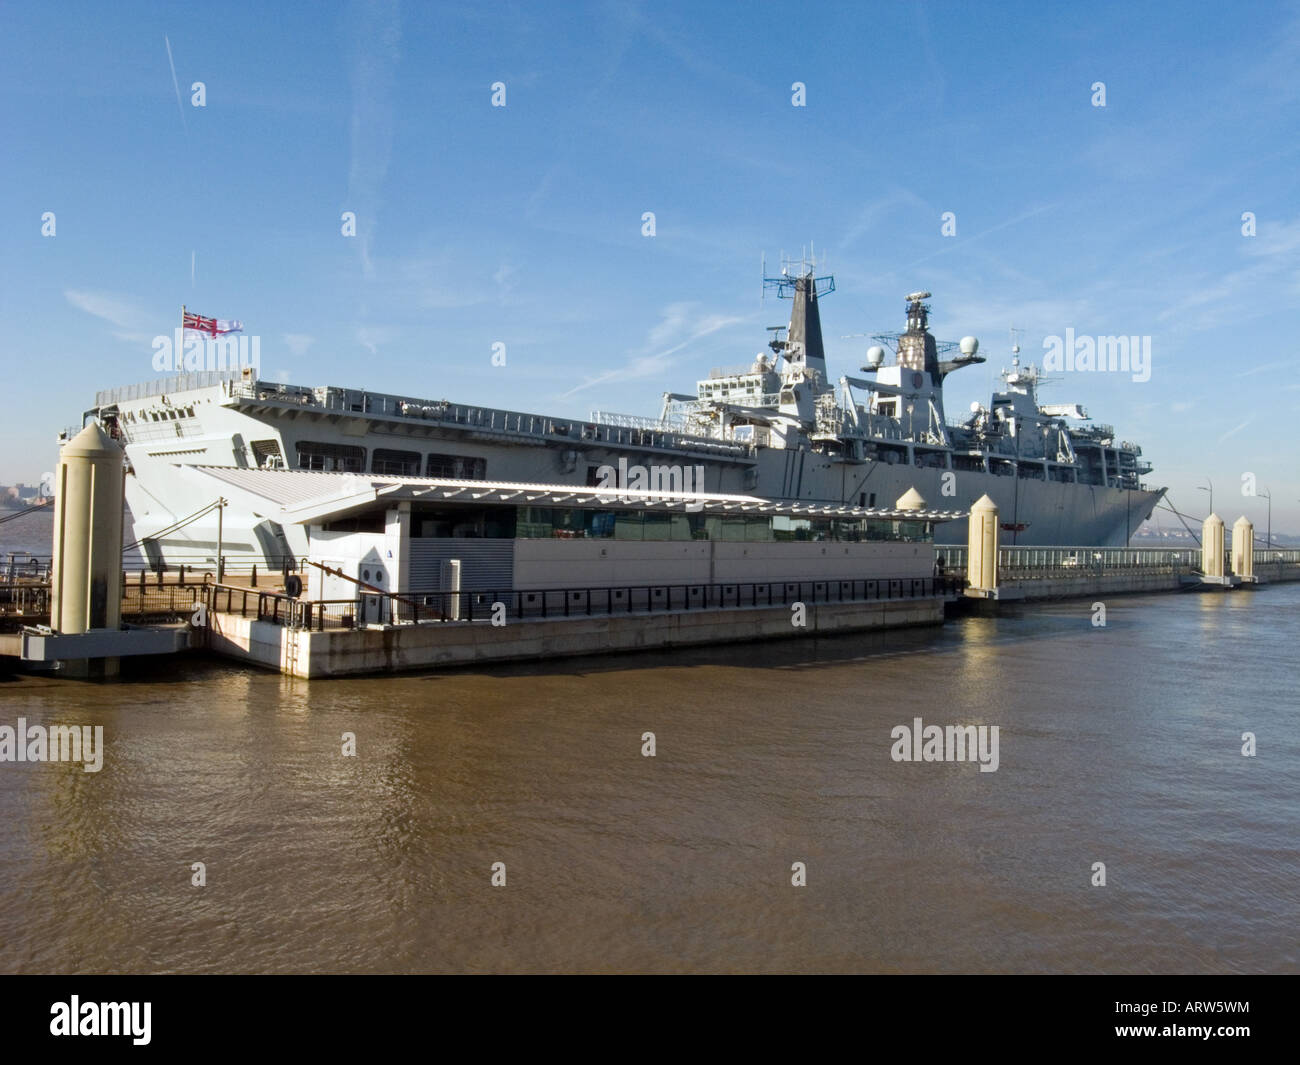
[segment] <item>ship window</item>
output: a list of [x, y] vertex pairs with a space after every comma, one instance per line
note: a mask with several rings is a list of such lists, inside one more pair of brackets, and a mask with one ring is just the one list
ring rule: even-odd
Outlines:
[[372, 460], [372, 472], [383, 475], [398, 476], [420, 476], [421, 455], [417, 452], [375, 448]]
[[382, 511], [375, 511], [370, 513], [338, 519], [326, 522], [322, 526], [322, 530], [327, 532], [362, 533], [384, 533], [386, 526], [386, 514]]
[[299, 441], [296, 446], [299, 469], [360, 473], [365, 471], [366, 449], [360, 446], [307, 441]]
[[667, 512], [646, 511], [642, 515], [642, 539], [652, 541], [672, 540], [672, 515]]
[[[474, 507], [459, 505], [432, 507], [415, 505], [412, 509], [410, 522], [411, 536], [418, 539], [452, 538], [516, 539], [516, 508], [507, 506]], [[520, 533], [518, 538], [525, 538], [525, 533]]]
[[812, 522], [808, 519], [779, 515], [772, 518], [773, 538], [778, 541], [804, 541], [818, 538], [813, 535]]
[[478, 457], [430, 453], [427, 458], [426, 476], [430, 477], [463, 480], [482, 480], [486, 478], [486, 460]]

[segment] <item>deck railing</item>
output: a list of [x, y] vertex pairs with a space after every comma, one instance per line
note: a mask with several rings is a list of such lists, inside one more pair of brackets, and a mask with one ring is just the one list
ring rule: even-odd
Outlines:
[[528, 437], [554, 444], [566, 439], [663, 450], [711, 453], [752, 460], [755, 450], [748, 444], [693, 435], [671, 427], [652, 428], [601, 423], [510, 410], [331, 387], [312, 389], [263, 382], [237, 381], [230, 386], [232, 396], [260, 401], [284, 402], [334, 413], [362, 414], [432, 423], [479, 433], [508, 437]]
[[625, 586], [412, 593], [366, 593], [349, 600], [303, 600], [255, 589], [223, 585], [212, 585], [209, 609], [291, 627], [319, 631], [356, 628], [368, 624], [398, 625], [431, 622], [489, 623], [495, 621], [788, 606], [798, 603], [808, 604], [895, 601], [958, 597], [964, 588], [963, 578], [944, 577], [803, 581], [743, 582], [711, 584], [664, 584]]
[[[1157, 575], [1162, 574], [1188, 574], [1200, 572], [1202, 559], [1200, 548], [1187, 548], [1001, 547], [998, 552], [998, 570], [1000, 578], [1006, 580], [1041, 579], [1088, 575], [1093, 576], [1116, 573]], [[1300, 568], [1300, 550], [1256, 549], [1253, 556], [1256, 575], [1263, 577]], [[935, 547], [937, 563], [943, 573], [965, 575], [967, 568], [967, 548], [963, 546], [940, 546]], [[1225, 551], [1225, 573], [1232, 570], [1231, 549]]]
[[[1000, 547], [998, 551], [998, 575], [1002, 580], [1029, 580], [1113, 574], [1144, 575], [1184, 574], [1196, 571], [1200, 564], [1200, 551], [1195, 549], [1110, 548], [1082, 547]], [[967, 548], [963, 546], [936, 546], [936, 560], [943, 573], [965, 575], [967, 570]]]
[[[193, 582], [187, 585], [170, 584], [165, 586], [129, 584], [124, 586], [121, 604], [121, 619], [133, 623], [187, 620], [193, 616], [196, 604], [207, 599], [203, 584]], [[51, 611], [51, 585], [47, 582], [29, 582], [10, 585], [0, 584], [0, 618], [23, 619], [28, 623], [49, 618]]]

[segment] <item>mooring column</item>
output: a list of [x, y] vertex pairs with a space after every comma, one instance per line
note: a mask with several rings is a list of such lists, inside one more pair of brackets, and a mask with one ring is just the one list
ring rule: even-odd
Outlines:
[[1224, 547], [1225, 529], [1223, 520], [1212, 512], [1203, 522], [1202, 547], [1202, 573], [1207, 577], [1224, 578]]
[[1243, 515], [1234, 523], [1232, 535], [1232, 572], [1247, 581], [1254, 579], [1254, 568], [1253, 523]]
[[[57, 464], [51, 575], [51, 627], [62, 634], [80, 634], [94, 629], [120, 629], [122, 590], [123, 450], [98, 424], [91, 424], [63, 446]], [[118, 672], [118, 659], [66, 661], [64, 667], [69, 675], [111, 676]]]
[[446, 613], [448, 620], [459, 621], [461, 617], [461, 603], [460, 599], [461, 583], [461, 561], [452, 559], [444, 563], [443, 580], [444, 590], [448, 597]]
[[998, 507], [986, 493], [971, 507], [968, 523], [967, 587], [986, 593], [994, 593], [998, 586], [997, 560], [998, 552]]

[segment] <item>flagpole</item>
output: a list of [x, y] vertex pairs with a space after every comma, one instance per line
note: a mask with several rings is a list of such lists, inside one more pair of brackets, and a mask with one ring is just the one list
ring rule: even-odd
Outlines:
[[175, 354], [176, 363], [178, 370], [183, 370], [183, 356], [185, 333], [185, 323], [187, 308], [185, 304], [182, 304], [182, 327], [179, 336], [180, 348]]

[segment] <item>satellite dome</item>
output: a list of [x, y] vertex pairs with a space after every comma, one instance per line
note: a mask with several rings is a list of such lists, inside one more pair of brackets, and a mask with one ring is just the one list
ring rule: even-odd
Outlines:
[[971, 356], [976, 354], [979, 347], [979, 343], [978, 339], [972, 336], [964, 336], [960, 342], [960, 349], [963, 355]]
[[883, 347], [879, 346], [873, 346], [866, 352], [866, 361], [868, 366], [874, 368], [879, 368], [883, 363], [885, 355]]
[[972, 413], [978, 413], [982, 410], [981, 405], [978, 401], [972, 401], [970, 405], [970, 409]]

